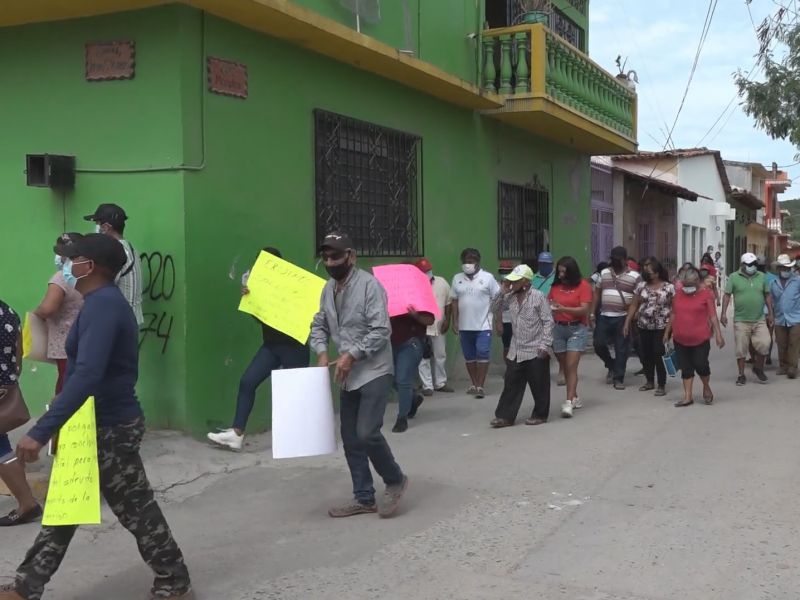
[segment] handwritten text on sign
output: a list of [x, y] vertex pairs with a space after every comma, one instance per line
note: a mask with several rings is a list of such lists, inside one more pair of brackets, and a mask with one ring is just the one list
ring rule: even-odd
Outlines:
[[303, 343], [307, 341], [315, 313], [319, 311], [321, 293], [325, 283], [323, 279], [269, 253], [262, 252], [250, 273], [247, 283], [250, 293], [242, 298], [239, 307], [240, 311], [253, 315], [265, 324]]
[[373, 267], [373, 273], [386, 290], [388, 298], [388, 309], [390, 317], [408, 314], [408, 306], [412, 305], [417, 312], [425, 312], [433, 314], [436, 318], [441, 318], [441, 314], [433, 292], [431, 283], [427, 275], [412, 265], [398, 264]]
[[60, 431], [58, 438], [58, 446], [50, 481], [46, 505], [42, 523], [46, 526], [101, 524], [99, 472], [94, 398], [89, 398]]

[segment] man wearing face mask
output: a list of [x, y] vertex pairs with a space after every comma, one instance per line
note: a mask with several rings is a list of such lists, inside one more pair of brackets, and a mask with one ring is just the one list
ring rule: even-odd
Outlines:
[[[431, 282], [433, 292], [440, 310], [442, 317], [436, 320], [433, 325], [427, 328], [427, 336], [431, 339], [432, 358], [428, 359], [423, 358], [419, 366], [419, 375], [422, 383], [424, 396], [432, 396], [434, 391], [442, 393], [454, 393], [453, 388], [447, 385], [446, 361], [446, 333], [450, 327], [451, 312], [450, 285], [444, 278], [434, 275], [432, 266], [428, 258], [421, 258], [415, 263], [416, 267], [426, 274]], [[433, 372], [430, 366], [433, 360]]]
[[[325, 237], [319, 249], [320, 255], [331, 278], [323, 289], [320, 301], [320, 310], [313, 319], [310, 342], [319, 359], [318, 366], [335, 366], [334, 376], [340, 387], [340, 422], [342, 443], [353, 484], [353, 500], [328, 511], [330, 516], [336, 518], [375, 513], [384, 518], [391, 517], [397, 512], [408, 485], [408, 479], [397, 463], [381, 430], [389, 393], [394, 377], [393, 354], [391, 343], [391, 328], [386, 291], [375, 277], [355, 267], [356, 255], [351, 238], [343, 233], [331, 233]], [[377, 507], [370, 462], [386, 484], [382, 504]], [[334, 362], [329, 362], [329, 340], [333, 340], [340, 357]]]
[[95, 223], [95, 233], [108, 235], [121, 242], [126, 254], [126, 262], [114, 281], [120, 289], [133, 310], [140, 327], [144, 321], [142, 310], [142, 289], [143, 291], [141, 261], [133, 246], [123, 236], [128, 217], [125, 212], [120, 206], [113, 204], [101, 204], [93, 214], [85, 216], [84, 220]]
[[453, 278], [450, 295], [452, 308], [454, 333], [459, 336], [467, 370], [472, 384], [467, 393], [478, 398], [485, 398], [484, 386], [489, 367], [493, 316], [491, 308], [492, 298], [501, 288], [493, 276], [480, 268], [481, 254], [477, 249], [468, 248], [461, 252], [462, 271]]
[[772, 298], [775, 319], [774, 328], [774, 336], [778, 349], [779, 366], [778, 375], [787, 375], [791, 379], [796, 379], [798, 371], [798, 360], [800, 356], [800, 276], [793, 271], [794, 262], [787, 254], [782, 254], [777, 258], [776, 267], [780, 277], [770, 283], [770, 291]]
[[530, 387], [535, 404], [531, 417], [525, 421], [527, 425], [539, 425], [547, 422], [550, 409], [550, 397], [549, 352], [553, 342], [554, 321], [550, 305], [546, 297], [532, 286], [533, 272], [526, 265], [519, 265], [505, 279], [502, 289], [495, 294], [492, 303], [492, 311], [509, 310], [512, 320], [513, 334], [508, 356], [510, 362], [505, 379], [504, 389], [499, 400], [491, 427], [496, 428], [508, 427], [514, 424], [524, 396], [526, 385]]
[[533, 288], [539, 291], [547, 297], [555, 279], [554, 262], [552, 254], [548, 252], [542, 252], [539, 256], [537, 261], [538, 269], [535, 273], [531, 284]]
[[[140, 555], [156, 575], [148, 598], [152, 600], [187, 600], [192, 597], [190, 577], [182, 554], [156, 501], [139, 453], [140, 446], [145, 430], [145, 419], [135, 391], [138, 374], [138, 326], [129, 305], [114, 282], [126, 259], [125, 249], [111, 236], [92, 234], [65, 248], [64, 280], [84, 296], [84, 305], [66, 339], [67, 371], [63, 389], [47, 412], [17, 445], [16, 456], [22, 464], [36, 461], [42, 448], [91, 396], [95, 399], [100, 490], [118, 521], [135, 536]], [[0, 600], [40, 600], [45, 588], [57, 571], [78, 526], [44, 526], [18, 569], [14, 584], [0, 586]]]
[[[726, 327], [728, 322], [727, 312], [732, 296], [734, 301], [734, 327], [735, 349], [739, 373], [736, 385], [743, 386], [748, 382], [744, 372], [746, 359], [751, 343], [756, 353], [753, 372], [761, 383], [766, 383], [768, 379], [763, 370], [765, 358], [769, 352], [771, 340], [769, 331], [774, 322], [772, 298], [766, 275], [758, 270], [758, 259], [753, 253], [747, 253], [741, 256], [741, 266], [740, 270], [728, 276], [722, 306], [721, 324]], [[766, 302], [766, 319], [763, 311]]]

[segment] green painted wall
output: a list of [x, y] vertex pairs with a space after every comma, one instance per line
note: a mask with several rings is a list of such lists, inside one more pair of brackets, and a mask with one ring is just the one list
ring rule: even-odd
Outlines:
[[[152, 425], [183, 427], [185, 357], [182, 344], [184, 298], [183, 179], [180, 172], [79, 174], [75, 192], [64, 195], [45, 189], [27, 187], [24, 174], [26, 153], [75, 154], [79, 168], [118, 170], [181, 164], [183, 157], [178, 45], [178, 13], [173, 6], [146, 11], [0, 30], [0, 77], [5, 82], [0, 99], [4, 130], [0, 142], [0, 190], [4, 211], [0, 232], [6, 251], [0, 255], [2, 298], [18, 311], [33, 310], [44, 296], [48, 280], [53, 275], [53, 247], [56, 236], [65, 231], [87, 231], [94, 225], [81, 220], [101, 202], [115, 202], [125, 207], [130, 217], [127, 236], [139, 253], [171, 255], [175, 275], [168, 269], [164, 280], [172, 294], [170, 301], [145, 299], [144, 309], [156, 327], [166, 312], [160, 334], [164, 335], [172, 318], [171, 339], [159, 339], [154, 332], [143, 334], [139, 393]], [[89, 83], [84, 80], [84, 48], [85, 42], [134, 38], [137, 46], [137, 72], [133, 81]], [[55, 367], [28, 363], [21, 380], [27, 400], [35, 414], [51, 399], [55, 380]], [[157, 261], [145, 261], [144, 280], [156, 279]], [[153, 298], [161, 295], [163, 268], [152, 290]]]

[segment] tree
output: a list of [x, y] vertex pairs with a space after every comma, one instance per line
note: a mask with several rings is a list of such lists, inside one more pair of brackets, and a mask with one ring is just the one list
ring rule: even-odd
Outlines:
[[[778, 3], [778, 8], [772, 16], [766, 18], [756, 29], [760, 44], [756, 65], [762, 70], [761, 81], [750, 80], [757, 68], [747, 74], [740, 69], [733, 75], [743, 102], [742, 106], [744, 113], [753, 118], [757, 126], [774, 139], [788, 140], [796, 147], [800, 148], [800, 77], [800, 20], [795, 9]], [[782, 0], [788, 4], [794, 6], [793, 0]], [[776, 48], [780, 48], [780, 54], [776, 55]], [[748, 5], [753, 1], [745, 0]]]

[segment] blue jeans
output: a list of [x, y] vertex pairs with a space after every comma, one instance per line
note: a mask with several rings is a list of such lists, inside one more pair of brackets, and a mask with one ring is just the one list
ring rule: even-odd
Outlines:
[[423, 342], [418, 338], [412, 338], [403, 344], [393, 349], [395, 374], [394, 381], [394, 386], [397, 391], [398, 399], [398, 418], [406, 419], [411, 409], [414, 395], [414, 386], [419, 366], [423, 356]]
[[370, 506], [375, 505], [375, 493], [369, 461], [387, 486], [401, 484], [403, 480], [403, 473], [396, 461], [386, 440], [381, 432], [389, 391], [392, 385], [393, 377], [387, 374], [372, 380], [356, 390], [340, 390], [340, 409], [341, 437], [346, 460], [351, 474], [354, 499], [360, 503]]
[[[614, 383], [623, 383], [630, 350], [630, 338], [622, 333], [626, 316], [612, 317], [601, 315], [597, 322], [594, 335], [594, 347], [596, 355], [603, 361], [606, 368], [612, 376]], [[613, 343], [615, 351], [615, 358], [611, 357], [608, 345]]]
[[233, 428], [244, 431], [255, 402], [256, 390], [265, 380], [271, 376], [272, 371], [281, 367], [287, 369], [304, 368], [309, 366], [310, 356], [310, 350], [307, 346], [271, 345], [262, 345], [247, 368], [240, 381], [239, 390]]

